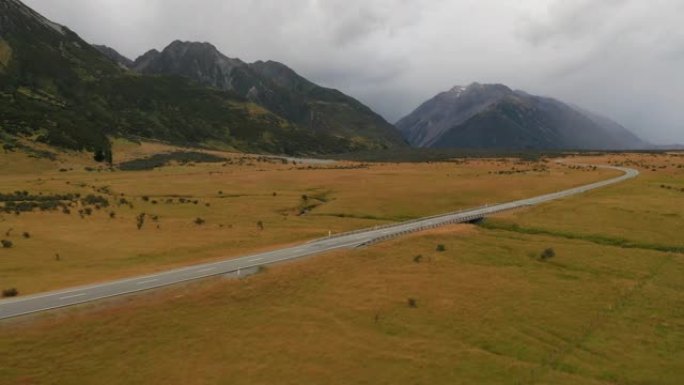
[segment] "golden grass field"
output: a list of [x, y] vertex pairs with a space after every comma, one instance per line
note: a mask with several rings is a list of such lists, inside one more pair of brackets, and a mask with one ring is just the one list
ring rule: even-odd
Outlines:
[[[243, 280], [218, 278], [0, 323], [0, 383], [15, 384], [631, 384], [682, 384], [684, 380], [684, 253], [659, 251], [684, 247], [684, 191], [683, 157], [676, 155], [615, 155], [577, 161], [628, 163], [644, 172], [638, 179], [576, 197], [498, 216], [480, 226], [458, 225], [420, 233], [362, 249], [336, 252], [268, 268], [265, 272]], [[491, 175], [490, 170], [510, 169], [511, 163], [472, 161], [466, 164], [374, 165], [368, 169], [255, 171], [268, 165], [233, 167], [229, 174], [212, 174], [225, 191], [279, 191], [274, 203], [261, 196], [249, 196], [254, 205], [243, 204], [264, 217], [265, 232], [247, 229], [254, 220], [236, 198], [230, 206], [199, 187], [213, 166], [175, 167], [132, 177], [122, 173], [49, 175], [105, 183], [126, 194], [168, 195], [167, 185], [210, 202], [213, 209], [202, 214], [213, 224], [231, 219], [236, 233], [244, 220], [245, 231], [273, 244], [303, 239], [334, 225], [340, 230], [379, 221], [313, 215], [343, 212], [392, 220], [541, 193], [609, 176], [602, 172], [578, 171], [551, 165], [549, 174]], [[179, 222], [163, 226], [186, 228], [208, 253], [198, 257], [171, 257], [183, 253], [173, 248], [163, 260], [166, 265], [213, 257], [218, 249], [208, 238], [227, 230], [188, 227], [184, 222], [195, 215], [170, 206], [168, 216]], [[271, 222], [268, 212], [296, 206], [301, 193], [330, 191], [331, 200], [306, 216]], [[71, 269], [112, 274], [150, 267], [143, 261], [129, 261], [118, 269], [72, 265]], [[557, 256], [543, 263], [537, 255], [551, 246]], [[134, 238], [127, 219], [115, 230]], [[82, 231], [107, 225], [96, 216]], [[40, 276], [56, 285], [68, 283], [45, 272]], [[119, 239], [132, 250], [147, 244]], [[107, 240], [114, 255], [126, 247]], [[27, 263], [26, 271], [36, 275], [42, 269]], [[257, 242], [241, 244], [241, 251], [256, 247]], [[148, 230], [150, 241], [164, 237]], [[287, 235], [289, 225], [302, 234]], [[72, 270], [59, 267], [61, 274], [71, 276]], [[16, 174], [14, 184], [28, 183]], [[99, 253], [92, 258], [112, 262]], [[362, 198], [363, 203], [355, 204], [350, 197]], [[447, 251], [435, 251], [441, 243]], [[226, 209], [233, 215], [215, 213]]]
[[[87, 172], [83, 167], [96, 167], [82, 156], [65, 154], [57, 161], [37, 160], [18, 153], [0, 155], [0, 192], [27, 191], [32, 194], [80, 193], [107, 197], [112, 205], [80, 218], [78, 206], [71, 208], [70, 216], [58, 211], [0, 215], [0, 237], [14, 242], [13, 249], [0, 249], [0, 289], [13, 287], [26, 294], [157, 271], [184, 265], [245, 254], [321, 237], [340, 232], [497, 202], [512, 200], [567, 188], [616, 175], [613, 171], [592, 171], [572, 169], [552, 162], [532, 164], [511, 160], [474, 160], [456, 163], [409, 164], [383, 164], [295, 165], [228, 154], [233, 163], [177, 165], [149, 171], [123, 172]], [[173, 149], [161, 144], [119, 143], [115, 152], [120, 158], [128, 159]], [[547, 166], [547, 171], [532, 171], [510, 175], [491, 174], [496, 171], [540, 169]], [[142, 213], [147, 213], [142, 229], [138, 230], [135, 219]], [[317, 206], [305, 215], [298, 215], [303, 206]], [[134, 206], [114, 204], [123, 198]], [[199, 217], [206, 222], [201, 225], [194, 223]], [[181, 198], [194, 203], [178, 203]], [[24, 232], [29, 233], [30, 239], [22, 238]], [[263, 231], [256, 225], [263, 222]]]

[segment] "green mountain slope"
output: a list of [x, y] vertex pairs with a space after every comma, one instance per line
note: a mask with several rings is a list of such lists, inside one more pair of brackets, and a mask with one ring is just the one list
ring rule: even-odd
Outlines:
[[284, 64], [272, 61], [260, 61], [248, 64], [239, 59], [229, 58], [208, 43], [174, 41], [162, 51], [151, 50], [136, 60], [132, 67], [135, 71], [148, 75], [177, 75], [192, 79], [203, 85], [232, 92], [264, 107], [295, 124], [321, 134], [350, 138], [361, 146], [373, 148], [403, 147], [405, 143], [400, 134], [394, 127], [370, 109], [355, 99], [337, 90], [321, 87], [301, 76]]
[[142, 76], [123, 68], [66, 28], [51, 22], [16, 0], [3, 0], [0, 4], [0, 139], [20, 135], [61, 147], [110, 154], [111, 148], [108, 135], [147, 137], [182, 144], [206, 144], [247, 151], [281, 153], [326, 153], [350, 151], [369, 148], [363, 141], [311, 130], [288, 121], [253, 103], [234, 92], [209, 89], [183, 77], [155, 76]]

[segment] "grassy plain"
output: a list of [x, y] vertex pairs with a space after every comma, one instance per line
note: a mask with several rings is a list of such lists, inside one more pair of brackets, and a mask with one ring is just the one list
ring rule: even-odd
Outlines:
[[[641, 162], [676, 163], [626, 184], [495, 218], [484, 226], [453, 226], [415, 235], [360, 250], [334, 253], [268, 269], [265, 273], [240, 281], [217, 279], [30, 318], [27, 322], [4, 322], [0, 331], [0, 349], [6, 353], [0, 362], [0, 378], [9, 383], [46, 384], [98, 383], [107, 384], [265, 384], [269, 383], [296, 384], [414, 383], [422, 384], [680, 384], [684, 378], [684, 254], [652, 250], [651, 243], [678, 245], [681, 240], [674, 231], [656, 238], [649, 229], [639, 230], [639, 219], [622, 217], [622, 210], [643, 210], [647, 215], [643, 222], [681, 210], [680, 197], [664, 186], [683, 182], [682, 158], [633, 156], [629, 158]], [[557, 255], [546, 263], [537, 259], [540, 251], [553, 246]], [[601, 241], [619, 236], [632, 243], [630, 248]], [[592, 206], [591, 215], [581, 209], [582, 203]], [[446, 252], [435, 252], [437, 244], [445, 245]], [[537, 233], [525, 231], [533, 225]], [[629, 199], [618, 199], [628, 192]]]
[[[0, 249], [0, 285], [2, 289], [13, 287], [25, 294], [157, 271], [198, 262], [219, 259], [286, 245], [335, 233], [490, 203], [517, 199], [587, 183], [614, 175], [612, 171], [574, 169], [551, 162], [521, 162], [517, 160], [470, 160], [454, 162], [411, 164], [365, 164], [341, 162], [329, 165], [299, 164], [219, 152], [210, 153], [227, 157], [226, 163], [178, 164], [152, 170], [131, 172], [98, 170], [99, 166], [85, 156], [74, 153], [61, 153], [55, 160], [31, 158], [19, 152], [0, 153], [0, 193], [26, 191], [32, 194], [92, 194], [107, 198], [111, 206], [94, 209], [92, 215], [78, 215], [83, 205], [75, 204], [66, 215], [61, 210], [44, 212], [0, 213], [0, 238], [10, 240], [15, 245], [10, 249]], [[119, 140], [115, 144], [115, 163], [179, 149], [157, 143], [136, 144]], [[142, 227], [137, 229], [137, 217], [146, 214]], [[263, 231], [257, 224], [263, 222]]]
[[[676, 214], [681, 215], [683, 192], [673, 190], [684, 182], [684, 157], [631, 155], [626, 159], [605, 157], [596, 160], [661, 165], [634, 181], [542, 206], [501, 215], [482, 226], [458, 225], [413, 235], [355, 251], [338, 252], [269, 268], [264, 273], [242, 280], [215, 279], [119, 299], [0, 324], [0, 383], [17, 384], [407, 384], [681, 384], [684, 380], [684, 253], [657, 251], [648, 245], [682, 245], [682, 221], [666, 222]], [[538, 259], [539, 252], [552, 246], [557, 255], [545, 263]], [[417, 166], [416, 173], [443, 166], [455, 174], [456, 165]], [[387, 174], [396, 166], [380, 165], [370, 169]], [[632, 246], [602, 241], [620, 237]], [[665, 219], [658, 232], [648, 228]], [[441, 243], [447, 251], [435, 251]]]

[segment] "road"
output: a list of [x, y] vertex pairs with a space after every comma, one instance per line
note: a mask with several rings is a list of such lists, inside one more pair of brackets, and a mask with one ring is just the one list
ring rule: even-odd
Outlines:
[[166, 286], [203, 278], [231, 273], [239, 273], [244, 270], [340, 249], [353, 248], [367, 245], [410, 233], [438, 227], [449, 224], [471, 222], [495, 213], [534, 205], [575, 195], [628, 180], [639, 175], [637, 170], [619, 167], [595, 166], [623, 171], [624, 175], [607, 180], [558, 192], [516, 201], [491, 205], [369, 229], [365, 229], [313, 241], [293, 247], [233, 259], [181, 268], [155, 274], [21, 297], [7, 299], [0, 301], [0, 320], [48, 310], [81, 304], [102, 299]]

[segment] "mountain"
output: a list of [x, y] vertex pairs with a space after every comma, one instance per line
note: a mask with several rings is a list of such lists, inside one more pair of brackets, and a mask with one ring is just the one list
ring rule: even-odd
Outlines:
[[[17, 0], [0, 0], [0, 142], [10, 142], [19, 136], [70, 149], [92, 151], [102, 158], [111, 158], [110, 136], [119, 136], [157, 139], [179, 144], [211, 146], [242, 151], [297, 154], [315, 154], [353, 151], [384, 146], [385, 142], [359, 132], [357, 136], [348, 136], [313, 130], [307, 125], [300, 125], [251, 101], [235, 91], [212, 88], [183, 77], [162, 75], [142, 76], [120, 66], [127, 63], [111, 50], [93, 47], [67, 28], [50, 21]], [[146, 58], [153, 60], [156, 53], [150, 52]], [[144, 57], [138, 60], [138, 64], [144, 63]]]
[[87, 111], [83, 107], [87, 87], [100, 79], [121, 75], [122, 70], [67, 28], [50, 21], [17, 0], [1, 0], [0, 8], [0, 135], [37, 135], [46, 142], [76, 149], [109, 149], [109, 142], [105, 134], [96, 122], [89, 119]]
[[462, 148], [559, 149], [630, 149], [649, 148], [648, 144], [617, 123], [609, 119], [569, 105], [554, 99], [532, 95], [522, 91], [514, 91], [504, 85], [474, 83], [467, 87], [457, 86], [430, 99], [395, 125], [413, 146], [440, 148], [456, 147]]
[[144, 75], [175, 75], [192, 79], [203, 85], [235, 93], [277, 114], [292, 123], [302, 127], [306, 127], [316, 132], [341, 137], [351, 138], [353, 141], [371, 148], [386, 148], [406, 145], [398, 131], [390, 124], [363, 104], [337, 90], [321, 87], [306, 79], [282, 63], [271, 61], [258, 61], [254, 63], [246, 63], [239, 59], [227, 57], [209, 43], [187, 42], [175, 41], [161, 51], [151, 50], [137, 59], [131, 68]]
[[104, 55], [116, 63], [125, 68], [130, 68], [134, 65], [133, 61], [122, 55], [114, 49], [105, 45], [96, 45], [91, 45]]

